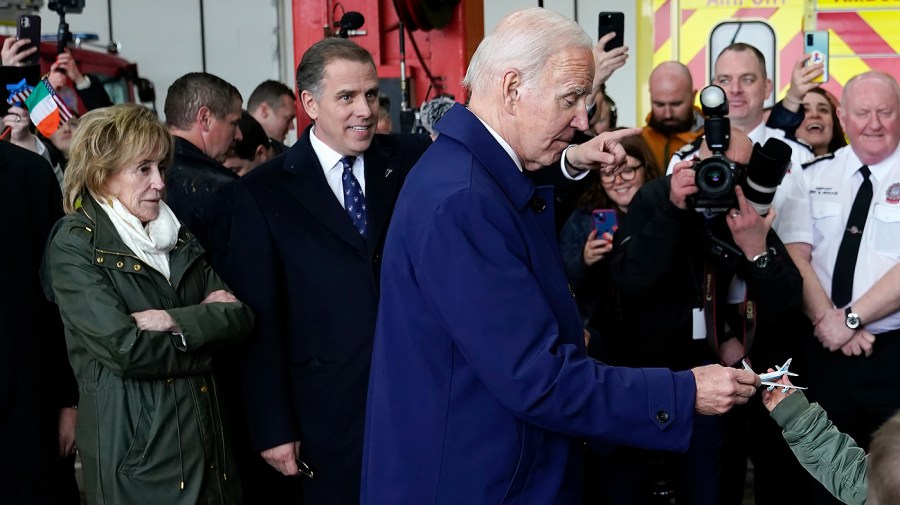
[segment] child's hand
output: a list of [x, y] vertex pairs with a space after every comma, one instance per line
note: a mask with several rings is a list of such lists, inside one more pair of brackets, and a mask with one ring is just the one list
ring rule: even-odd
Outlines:
[[[788, 395], [792, 394], [796, 390], [791, 388], [784, 392], [782, 388], [777, 387], [773, 390], [769, 392], [766, 388], [763, 392], [762, 395], [763, 402], [768, 411], [773, 411], [780, 402]], [[786, 374], [778, 380], [773, 382], [786, 385], [793, 385]], [[775, 372], [770, 367], [766, 372]]]

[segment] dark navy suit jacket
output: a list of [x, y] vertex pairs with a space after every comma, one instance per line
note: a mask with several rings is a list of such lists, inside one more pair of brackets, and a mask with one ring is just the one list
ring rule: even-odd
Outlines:
[[227, 278], [237, 297], [254, 309], [257, 324], [245, 357], [244, 391], [252, 444], [259, 451], [296, 440], [301, 441], [300, 457], [316, 472], [313, 480], [302, 478], [306, 505], [358, 504], [364, 412], [378, 295], [378, 282], [384, 236], [400, 188], [411, 167], [431, 142], [427, 137], [414, 135], [377, 135], [364, 155], [368, 230], [368, 240], [363, 239], [327, 184], [323, 170], [311, 146], [309, 128], [287, 153], [257, 168], [235, 183]]
[[555, 235], [551, 188], [535, 188], [477, 118], [461, 105], [455, 105], [437, 126], [441, 134], [412, 171], [400, 195], [387, 238], [382, 269], [382, 296], [378, 315], [367, 408], [362, 504], [581, 504], [583, 439], [678, 451], [688, 448], [696, 389], [691, 372], [674, 373], [667, 370], [612, 368], [586, 357], [581, 321], [563, 269]]

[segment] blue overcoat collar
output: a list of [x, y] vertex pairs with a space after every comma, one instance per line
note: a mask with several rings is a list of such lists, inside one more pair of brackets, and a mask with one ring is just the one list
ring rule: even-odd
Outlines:
[[521, 211], [531, 200], [535, 191], [535, 187], [532, 181], [520, 171], [509, 155], [490, 133], [484, 125], [474, 114], [461, 104], [455, 104], [442, 118], [435, 126], [441, 135], [445, 135], [463, 144], [486, 170], [506, 194], [517, 210]]

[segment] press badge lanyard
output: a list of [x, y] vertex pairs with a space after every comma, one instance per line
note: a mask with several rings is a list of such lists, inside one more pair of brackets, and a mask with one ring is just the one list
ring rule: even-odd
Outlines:
[[[703, 294], [703, 305], [706, 324], [707, 341], [715, 351], [717, 356], [719, 351], [716, 319], [716, 284], [715, 267], [708, 261], [704, 261]], [[738, 305], [741, 318], [741, 341], [745, 355], [752, 345], [754, 338], [757, 313], [756, 304], [748, 298], [748, 291], [744, 289], [744, 300]]]

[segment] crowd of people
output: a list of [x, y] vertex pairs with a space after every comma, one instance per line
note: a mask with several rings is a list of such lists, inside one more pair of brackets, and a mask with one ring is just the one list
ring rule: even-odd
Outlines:
[[[894, 76], [871, 70], [847, 81], [839, 100], [815, 82], [824, 66], [797, 60], [783, 101], [763, 107], [773, 88], [763, 54], [749, 43], [733, 43], [714, 59], [711, 79], [726, 99], [728, 145], [717, 152], [711, 120], [694, 104], [698, 90], [683, 63], [663, 62], [649, 76], [650, 113], [641, 127], [623, 128], [607, 80], [628, 62], [628, 47], [605, 50], [612, 33], [595, 42], [571, 19], [540, 7], [513, 12], [485, 37], [472, 56], [465, 78], [466, 102], [442, 94], [421, 107], [418, 123], [424, 133], [395, 133], [371, 54], [351, 40], [327, 37], [306, 50], [297, 69], [296, 92], [278, 81], [264, 81], [245, 101], [233, 84], [206, 72], [189, 72], [167, 90], [164, 121], [144, 105], [112, 104], [95, 77], [82, 74], [68, 51], [54, 62], [48, 81], [77, 113], [48, 137], [36, 132], [24, 107], [12, 106], [2, 118], [10, 139], [0, 143], [0, 191], [22, 216], [12, 219], [13, 236], [25, 245], [0, 262], [8, 286], [0, 314], [0, 484], [13, 504], [79, 504], [73, 464], [77, 447], [86, 503], [521, 504], [742, 504], [747, 461], [753, 461], [755, 503], [900, 503], [900, 390], [892, 379], [900, 326], [900, 89]], [[736, 182], [723, 208], [698, 204], [702, 164], [717, 155], [735, 166]], [[744, 177], [756, 155], [772, 139], [784, 147], [784, 180], [769, 190]], [[786, 375], [758, 398], [759, 372], [792, 356], [806, 392], [796, 392]], [[7, 38], [0, 54], [4, 65], [15, 66], [28, 54], [22, 41]], [[299, 106], [312, 121], [292, 146], [284, 145]], [[600, 230], [595, 210], [617, 225]]]

